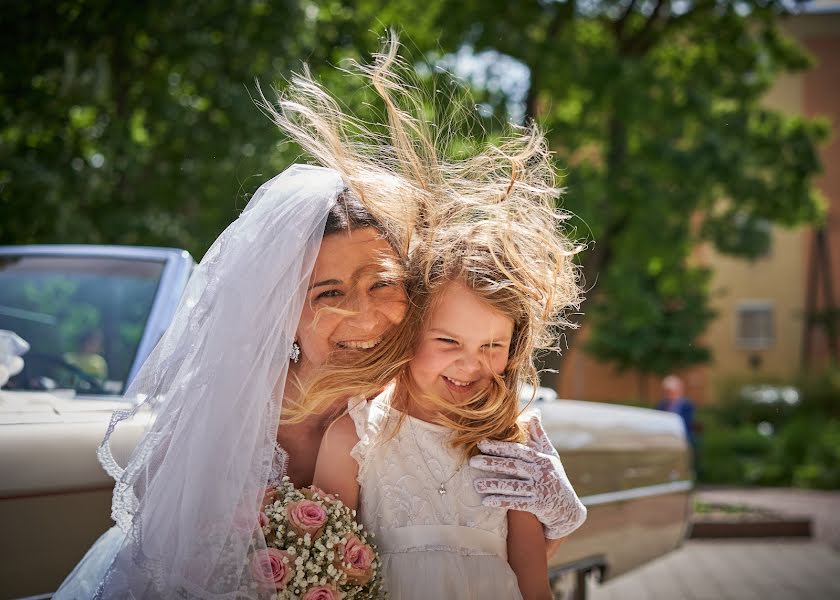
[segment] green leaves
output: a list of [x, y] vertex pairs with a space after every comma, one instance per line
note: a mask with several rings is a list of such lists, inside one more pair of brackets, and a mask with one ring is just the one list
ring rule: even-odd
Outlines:
[[[12, 2], [3, 13], [16, 25], [0, 43], [4, 64], [0, 76], [0, 243], [60, 242], [135, 243], [185, 247], [198, 256], [243, 207], [251, 191], [300, 155], [253, 106], [254, 81], [279, 84], [306, 61], [317, 77], [363, 119], [378, 109], [356, 79], [335, 71], [345, 58], [366, 59], [387, 27], [397, 27], [413, 60], [433, 62], [452, 57], [493, 73], [471, 80], [486, 136], [507, 115], [535, 117], [548, 133], [568, 190], [562, 206], [576, 214], [579, 236], [597, 242], [582, 257], [584, 273], [592, 288], [586, 320], [594, 329], [591, 351], [624, 367], [661, 373], [709, 356], [695, 344], [708, 320], [706, 274], [691, 263], [695, 245], [708, 241], [724, 252], [752, 258], [766, 250], [768, 224], [794, 225], [821, 219], [825, 209], [812, 184], [820, 168], [816, 145], [826, 137], [826, 124], [769, 110], [763, 99], [780, 75], [807, 68], [811, 59], [777, 27], [784, 2], [725, 2], [698, 0], [677, 9], [672, 3], [566, 2], [479, 0], [279, 2], [259, 0], [154, 1], [120, 5], [99, 0]], [[477, 130], [457, 129], [447, 139], [452, 156], [468, 153]], [[428, 85], [435, 84], [435, 70], [425, 67]], [[482, 64], [475, 55], [496, 57]]]

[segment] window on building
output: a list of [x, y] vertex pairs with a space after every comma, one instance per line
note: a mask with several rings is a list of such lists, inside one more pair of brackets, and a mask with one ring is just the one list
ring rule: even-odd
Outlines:
[[739, 347], [753, 350], [769, 348], [774, 340], [774, 311], [771, 302], [753, 301], [740, 303], [737, 308], [736, 327], [736, 342]]

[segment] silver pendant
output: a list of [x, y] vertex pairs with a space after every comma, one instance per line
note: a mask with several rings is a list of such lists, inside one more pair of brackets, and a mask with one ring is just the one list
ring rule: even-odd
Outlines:
[[444, 484], [440, 484], [440, 485], [438, 489], [438, 493], [442, 496], [446, 494], [446, 490]]

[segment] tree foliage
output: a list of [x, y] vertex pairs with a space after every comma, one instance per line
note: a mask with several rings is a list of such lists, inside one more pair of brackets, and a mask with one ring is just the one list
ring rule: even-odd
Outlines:
[[[711, 242], [723, 252], [754, 258], [768, 245], [768, 222], [792, 225], [818, 219], [822, 210], [811, 183], [819, 168], [816, 146], [825, 130], [814, 122], [768, 109], [761, 101], [779, 74], [808, 67], [805, 53], [779, 32], [785, 3], [772, 0], [645, 0], [521, 0], [428, 0], [421, 4], [404, 0], [329, 0], [322, 2], [247, 0], [153, 1], [129, 4], [92, 0], [36, 0], [8, 4], [3, 15], [15, 25], [0, 43], [4, 63], [0, 75], [0, 243], [65, 242], [153, 244], [185, 247], [198, 256], [244, 204], [246, 195], [298, 154], [253, 107], [254, 78], [268, 84], [289, 75], [304, 60], [354, 110], [372, 111], [356, 81], [336, 75], [333, 67], [346, 57], [363, 57], [376, 48], [376, 37], [387, 25], [398, 28], [414, 57], [456, 68], [465, 48], [485, 59], [470, 59], [472, 71], [487, 71], [472, 83], [486, 124], [520, 115], [535, 119], [547, 129], [568, 189], [563, 205], [578, 216], [578, 237], [590, 243], [580, 260], [590, 290], [586, 321], [592, 328], [590, 349], [601, 358], [647, 372], [663, 372], [705, 359], [709, 353], [696, 342], [712, 314], [708, 306], [708, 273], [690, 257], [700, 243]], [[507, 61], [523, 66], [521, 98], [511, 91]]]
[[303, 59], [325, 69], [359, 38], [347, 36], [352, 14], [338, 6], [320, 7], [291, 0], [218, 0], [118, 3], [101, 0], [32, 1], [6, 4], [4, 18], [15, 25], [2, 41], [3, 68], [0, 83], [0, 183], [4, 219], [0, 223], [0, 243], [118, 243], [184, 247], [199, 256], [244, 205], [246, 195], [297, 155], [253, 103], [256, 78], [267, 87], [300, 69]]

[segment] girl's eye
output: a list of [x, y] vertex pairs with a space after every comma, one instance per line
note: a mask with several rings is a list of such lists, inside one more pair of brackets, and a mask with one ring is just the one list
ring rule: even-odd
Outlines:
[[446, 344], [455, 344], [458, 343], [454, 340], [449, 338], [444, 338], [440, 337], [435, 339]]
[[332, 298], [341, 296], [341, 291], [336, 289], [332, 289], [330, 290], [326, 290], [319, 293], [314, 300], [318, 300], [324, 298]]
[[499, 343], [491, 343], [484, 346], [485, 351], [492, 352], [497, 352], [501, 351], [506, 350], [507, 346], [503, 344]]

